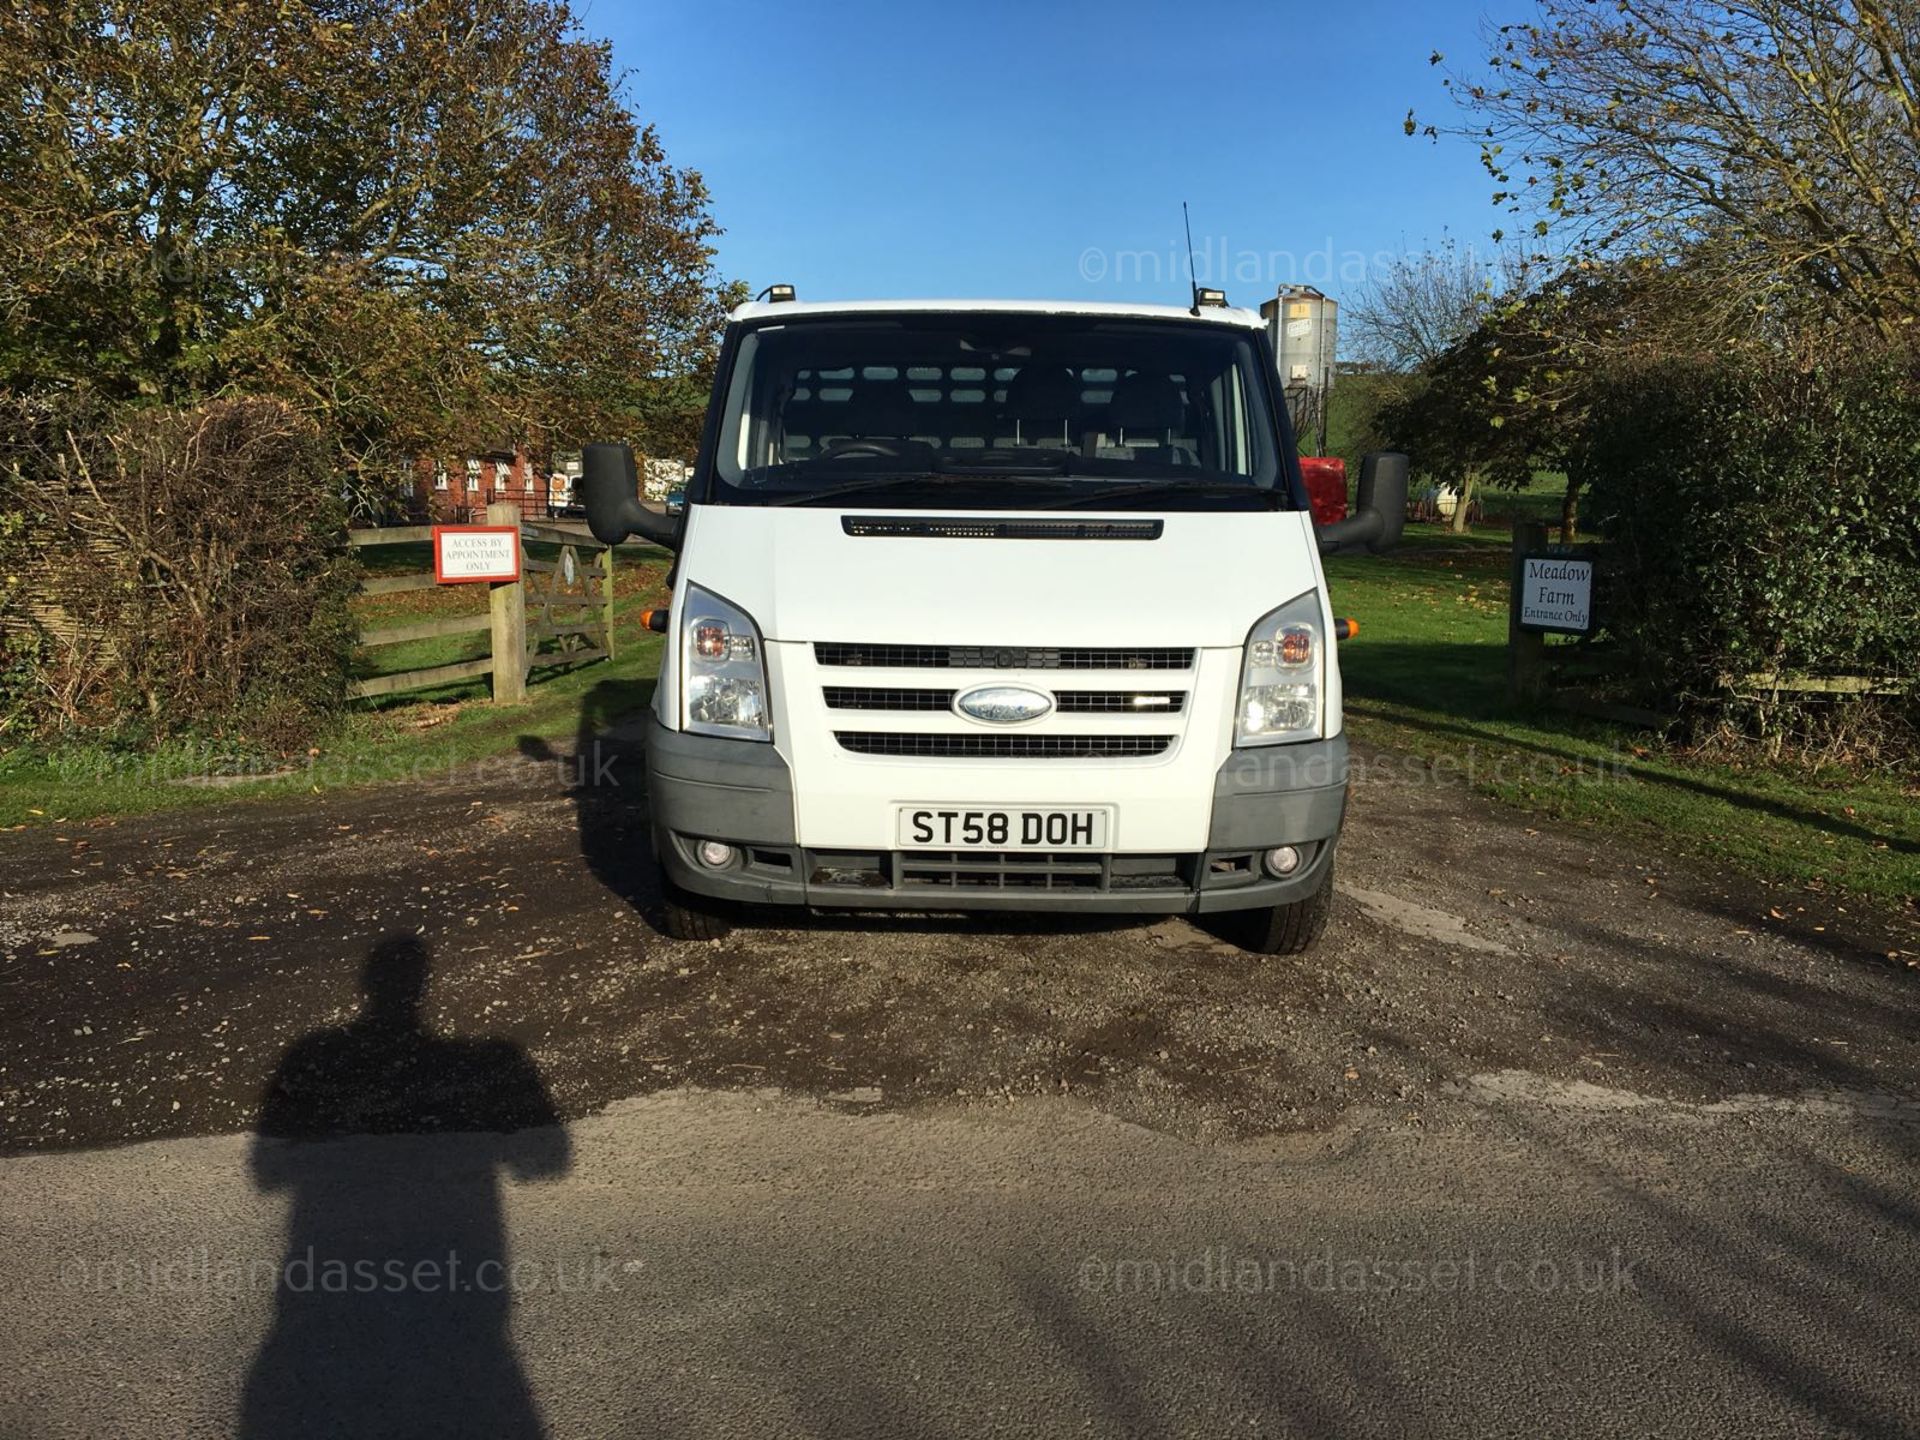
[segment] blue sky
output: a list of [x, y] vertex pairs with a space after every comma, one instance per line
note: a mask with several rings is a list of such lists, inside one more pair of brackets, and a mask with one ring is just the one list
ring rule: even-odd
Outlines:
[[1178, 300], [1186, 287], [1179, 202], [1190, 201], [1202, 283], [1222, 283], [1235, 303], [1255, 304], [1281, 282], [1306, 281], [1337, 295], [1355, 291], [1382, 254], [1429, 247], [1447, 234], [1481, 247], [1500, 220], [1471, 145], [1406, 138], [1402, 123], [1410, 105], [1427, 119], [1447, 108], [1430, 53], [1471, 61], [1483, 8], [1472, 0], [1275, 0], [1201, 5], [980, 0], [970, 4], [660, 0], [636, 6], [591, 0], [581, 8], [587, 30], [610, 37], [636, 113], [657, 124], [673, 161], [703, 171], [713, 192], [722, 271], [755, 287], [791, 280], [805, 298], [945, 296]]

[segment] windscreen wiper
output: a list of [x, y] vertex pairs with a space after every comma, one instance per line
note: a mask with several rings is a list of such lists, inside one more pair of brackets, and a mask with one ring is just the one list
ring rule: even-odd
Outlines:
[[1097, 490], [1049, 502], [1039, 508], [1052, 509], [1082, 507], [1098, 508], [1113, 501], [1163, 493], [1219, 498], [1223, 497], [1258, 496], [1268, 500], [1268, 508], [1280, 508], [1275, 502], [1284, 496], [1284, 491], [1240, 482], [1206, 481], [1167, 478], [1151, 481], [1110, 487], [1102, 485]]
[[977, 472], [925, 473], [868, 477], [819, 489], [788, 494], [765, 502], [768, 506], [788, 506], [815, 503], [865, 493], [897, 488], [906, 485], [923, 485], [931, 487], [949, 487], [977, 485], [984, 481], [1000, 483], [1032, 483], [1053, 484], [1062, 482], [1043, 476], [997, 474], [989, 469]]

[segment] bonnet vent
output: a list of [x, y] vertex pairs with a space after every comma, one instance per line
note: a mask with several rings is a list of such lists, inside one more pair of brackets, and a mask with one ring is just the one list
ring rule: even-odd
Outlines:
[[1163, 521], [1158, 519], [1129, 521], [1061, 519], [904, 516], [844, 516], [841, 524], [846, 535], [858, 537], [1145, 541], [1157, 540], [1163, 533]]

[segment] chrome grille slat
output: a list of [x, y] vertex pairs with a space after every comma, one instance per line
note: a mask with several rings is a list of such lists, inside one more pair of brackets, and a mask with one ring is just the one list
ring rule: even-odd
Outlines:
[[[822, 687], [826, 707], [833, 710], [904, 712], [944, 712], [951, 708], [957, 691], [949, 689], [869, 686], [829, 686]], [[1077, 690], [1055, 693], [1057, 713], [1163, 715], [1183, 713], [1187, 697], [1185, 691]]]
[[1102, 735], [926, 733], [859, 731], [835, 731], [836, 740], [845, 749], [859, 754], [932, 758], [1137, 758], [1163, 754], [1175, 740], [1173, 735]]
[[951, 690], [873, 687], [827, 686], [822, 689], [828, 709], [882, 711], [945, 711], [950, 709], [956, 692]]
[[1062, 691], [1055, 694], [1057, 710], [1061, 713], [1138, 714], [1148, 716], [1182, 713], [1185, 707], [1186, 692], [1172, 691]]
[[1194, 667], [1195, 650], [1181, 647], [1069, 647], [866, 644], [847, 642], [814, 642], [815, 661], [822, 666], [886, 668], [1072, 670], [1190, 670]]

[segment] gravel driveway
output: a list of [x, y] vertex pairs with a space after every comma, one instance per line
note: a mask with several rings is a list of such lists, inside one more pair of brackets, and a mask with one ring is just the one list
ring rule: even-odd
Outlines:
[[[1, 835], [0, 1258], [22, 1285], [0, 1340], [20, 1361], [0, 1383], [0, 1428], [13, 1435], [292, 1429], [321, 1402], [365, 1432], [435, 1428], [392, 1407], [397, 1378], [372, 1357], [395, 1336], [438, 1336], [440, 1385], [403, 1387], [454, 1433], [486, 1413], [558, 1433], [1703, 1433], [1899, 1432], [1917, 1424], [1920, 1109], [1920, 935], [1913, 916], [1720, 875], [1483, 802], [1396, 755], [1362, 755], [1328, 938], [1305, 959], [1249, 958], [1187, 921], [780, 918], [716, 944], [671, 943], [654, 933], [634, 730], [617, 729], [425, 783]], [[275, 1255], [293, 1239], [406, 1256], [450, 1232], [484, 1255], [548, 1250], [625, 1265], [618, 1304], [530, 1293], [443, 1327], [446, 1311], [308, 1310], [205, 1290], [161, 1313], [32, 1276], [102, 1256], [155, 1255], [194, 1235], [211, 1254]], [[1483, 1288], [1442, 1301], [1429, 1268], [1470, 1256], [1629, 1266], [1625, 1291], [1565, 1304]], [[1264, 1308], [1122, 1293], [1114, 1265], [1155, 1255], [1177, 1268], [1216, 1248], [1262, 1265]], [[1310, 1292], [1299, 1270], [1320, 1248], [1420, 1267], [1424, 1301]], [[299, 1362], [317, 1344], [364, 1348], [354, 1385], [312, 1397]], [[1552, 1365], [1562, 1379], [1520, 1388], [1511, 1367]], [[452, 1214], [442, 1175], [479, 1176]]]

